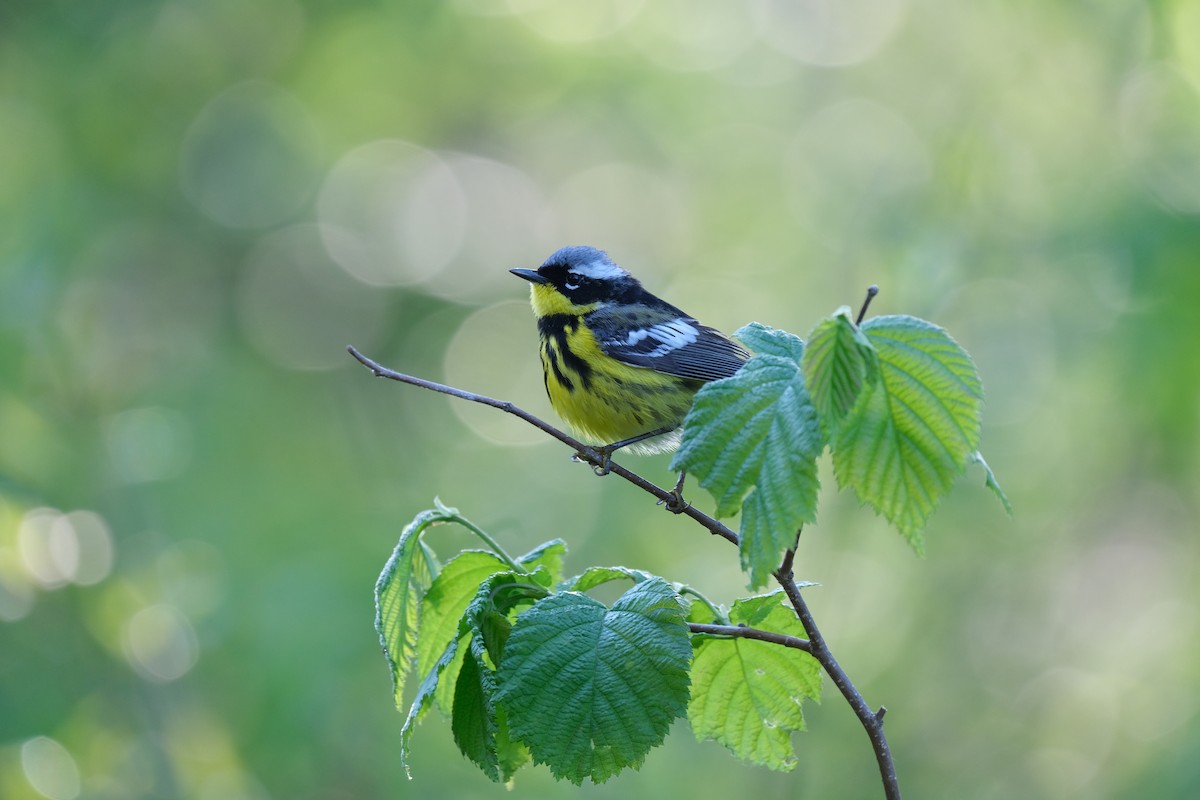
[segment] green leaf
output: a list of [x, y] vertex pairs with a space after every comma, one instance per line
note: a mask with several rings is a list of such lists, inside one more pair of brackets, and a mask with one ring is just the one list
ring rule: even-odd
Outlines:
[[994, 495], [998, 498], [1010, 518], [1014, 516], [1014, 510], [1006, 494], [997, 481], [993, 472], [979, 451], [972, 454], [971, 460], [981, 465], [985, 472], [985, 486], [992, 491]]
[[422, 511], [405, 527], [393, 552], [382, 572], [375, 587], [376, 615], [375, 623], [393, 682], [393, 695], [397, 708], [402, 708], [405, 680], [416, 656], [422, 597], [431, 580], [431, 572], [436, 569], [425, 548], [421, 547], [420, 536], [427, 527], [448, 521], [458, 513], [439, 504], [437, 509]]
[[549, 587], [562, 580], [563, 565], [567, 550], [565, 542], [560, 539], [554, 539], [541, 545], [518, 559], [518, 564], [533, 573], [540, 567], [543, 572], [536, 578], [539, 582], [546, 581], [543, 585]]
[[489, 610], [480, 617], [475, 623], [476, 631], [472, 642], [473, 646], [481, 640], [491, 661], [494, 664], [501, 662], [504, 647], [511, 632], [512, 624], [504, 614], [497, 610]]
[[[411, 747], [411, 737], [416, 725], [424, 716], [433, 702], [442, 675], [448, 666], [457, 659], [461, 661], [458, 655], [462, 638], [454, 638], [434, 666], [424, 678], [410, 707], [401, 731], [400, 761], [409, 778], [413, 777], [408, 765], [408, 757]], [[465, 620], [462, 624], [462, 634], [468, 632]]]
[[[491, 575], [507, 571], [507, 566], [500, 558], [487, 551], [463, 551], [447, 562], [426, 593], [422, 609], [421, 634], [417, 642], [416, 674], [425, 676], [459, 634], [460, 622], [469, 604], [476, 595], [481, 584]], [[461, 657], [445, 667], [445, 679], [440, 682], [435, 698], [437, 706], [446, 714], [450, 713], [453, 702], [455, 681], [462, 661]]]
[[[492, 575], [481, 584], [463, 616], [462, 623], [471, 633], [455, 688], [452, 716], [452, 731], [461, 751], [495, 781], [508, 781], [516, 770], [530, 759], [527, 749], [510, 735], [505, 714], [495, 702], [497, 683], [494, 665], [501, 660], [512, 626], [507, 616], [517, 607], [547, 596], [544, 587], [526, 582], [530, 575], [510, 572]], [[539, 572], [547, 572], [544, 566], [539, 566]]]
[[[456, 654], [443, 668], [435, 690], [433, 700], [435, 705], [443, 715], [448, 718], [452, 716], [454, 707], [455, 686], [469, 648], [470, 638], [464, 638], [460, 641], [454, 642], [453, 646], [457, 648]], [[448, 643], [447, 648], [452, 647]], [[446, 653], [444, 648], [442, 654]]]
[[698, 393], [686, 419], [681, 445], [670, 466], [675, 470], [685, 469], [698, 477], [700, 485], [716, 498], [718, 518], [742, 510], [740, 555], [743, 569], [749, 571], [751, 586], [762, 586], [779, 563], [783, 551], [791, 546], [801, 524], [814, 521], [818, 484], [816, 460], [825, 445], [815, 410], [806, 392], [798, 359], [766, 354], [752, 357], [735, 376], [706, 384]]
[[687, 622], [691, 623], [710, 624], [728, 624], [726, 620], [718, 615], [722, 608], [709, 605], [702, 602], [690, 602], [687, 618]]
[[884, 316], [870, 320], [861, 328], [879, 355], [881, 381], [870, 389], [840, 430], [833, 443], [833, 461], [838, 484], [853, 487], [859, 498], [872, 506], [900, 530], [919, 555], [923, 550], [922, 532], [928, 518], [957, 475], [961, 475], [979, 442], [982, 387], [973, 363], [964, 350], [940, 327], [909, 316]]
[[790, 333], [772, 328], [757, 322], [752, 322], [736, 331], [733, 336], [756, 353], [773, 355], [798, 362], [802, 359], [804, 344], [800, 338]]
[[827, 437], [832, 438], [855, 407], [865, 390], [877, 381], [879, 374], [878, 358], [866, 335], [853, 323], [850, 308], [843, 306], [832, 316], [819, 323], [810, 333], [807, 346], [801, 363], [806, 385]]
[[494, 693], [494, 677], [468, 649], [454, 685], [453, 714], [451, 727], [454, 740], [460, 751], [494, 781], [500, 781], [495, 748], [494, 716], [490, 713], [489, 700]]
[[519, 768], [529, 761], [530, 756], [523, 744], [511, 738], [506, 718], [494, 701], [497, 685], [495, 673], [484, 657], [484, 650], [477, 635], [472, 640], [456, 682], [452, 723], [452, 732], [456, 744], [462, 753], [479, 766], [488, 777], [497, 782], [507, 782]]
[[[807, 634], [791, 609], [785, 605], [786, 595], [781, 589], [775, 591], [736, 600], [729, 614], [730, 624], [740, 624], [752, 627], [763, 628], [765, 624], [769, 629], [806, 639]], [[768, 619], [774, 614], [776, 623], [790, 629], [786, 631], [769, 627]], [[782, 622], [780, 622], [780, 609], [782, 609]]]
[[630, 580], [635, 584], [656, 577], [649, 573], [639, 570], [618, 566], [611, 567], [590, 567], [584, 573], [562, 582], [560, 589], [580, 592], [584, 592], [608, 582], [626, 579]]
[[[401, 732], [401, 763], [408, 771], [407, 760], [413, 731], [432, 705], [435, 697], [444, 695], [443, 682], [456, 688], [470, 655], [465, 655], [463, 650], [483, 650], [483, 631], [486, 618], [496, 613], [505, 614], [519, 604], [529, 601], [530, 595], [545, 596], [544, 590], [528, 583], [529, 575], [510, 571], [492, 574], [476, 587], [474, 594], [457, 623], [457, 633], [450, 638], [449, 643], [422, 682], [410, 708]], [[461, 728], [472, 724], [466, 717], [490, 707], [480, 702], [472, 704], [470, 700], [460, 709], [457, 704], [457, 694], [453, 694], [454, 702], [439, 701], [451, 706], [452, 729], [456, 724]], [[493, 624], [488, 632], [495, 636], [497, 629]], [[452, 666], [454, 671], [446, 675]]]
[[[498, 572], [486, 578], [475, 589], [475, 593], [458, 621], [457, 631], [421, 683], [400, 733], [400, 762], [408, 772], [408, 753], [415, 727], [425, 716], [435, 697], [446, 698], [444, 684], [454, 687], [453, 700], [438, 699], [439, 703], [451, 706], [451, 728], [457, 727], [473, 750], [463, 753], [474, 760], [480, 755], [474, 748], [476, 740], [466, 732], [469, 728], [484, 729], [490, 725], [495, 733], [494, 722], [472, 720], [472, 715], [493, 713], [493, 704], [469, 697], [460, 709], [457, 703], [457, 687], [463, 679], [462, 670], [476, 651], [484, 652], [485, 631], [493, 640], [493, 645], [504, 646], [496, 637], [503, 637], [493, 615], [502, 615], [530, 599], [530, 595], [545, 596], [545, 590], [527, 582], [529, 576], [519, 572]], [[497, 753], [497, 764], [510, 757]]]
[[500, 688], [495, 699], [506, 709], [513, 734], [527, 745], [535, 762], [548, 764], [554, 776], [579, 784], [588, 777], [599, 784], [626, 767], [639, 767], [649, 750], [663, 741], [672, 721], [686, 709], [691, 648], [681, 599], [663, 580], [653, 579], [636, 584], [609, 609], [588, 596], [572, 592], [556, 594], [542, 600], [518, 616], [498, 671]]
[[496, 715], [496, 725], [495, 744], [498, 768], [504, 781], [508, 782], [518, 769], [531, 761], [532, 757], [527, 746], [521, 741], [513, 736], [507, 717], [507, 710], [493, 702], [493, 708]]
[[[790, 770], [797, 764], [789, 733], [805, 729], [801, 705], [805, 698], [820, 699], [821, 670], [817, 661], [806, 652], [752, 639], [699, 636], [694, 639], [696, 651], [692, 669], [693, 687], [687, 716], [698, 740], [714, 739], [732, 751], [738, 758], [779, 770]], [[781, 592], [736, 601], [730, 615], [733, 623], [803, 638], [807, 635], [792, 611], [781, 603]]]

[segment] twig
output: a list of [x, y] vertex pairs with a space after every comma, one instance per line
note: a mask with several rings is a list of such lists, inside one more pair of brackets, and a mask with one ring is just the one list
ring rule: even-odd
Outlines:
[[[809, 636], [808, 640], [740, 626], [688, 624], [692, 632], [756, 639], [808, 651], [819, 662], [841, 692], [867, 732], [878, 763], [887, 800], [897, 800], [901, 797], [894, 764], [883, 729], [884, 706], [874, 713], [829, 650], [801, 594], [792, 572], [795, 553], [794, 546], [786, 551], [783, 561], [774, 576], [787, 595], [799, 619]], [[352, 346], [347, 346], [348, 352], [375, 375], [500, 409], [522, 419], [574, 449], [580, 458], [595, 467], [602, 466], [602, 460], [595, 450], [511, 403], [390, 370], [369, 359]], [[610, 471], [663, 501], [671, 500], [672, 494], [610, 460], [607, 465]], [[688, 505], [682, 512], [713, 533], [738, 546], [739, 536], [726, 526]], [[872, 285], [860, 314], [859, 323], [868, 304], [878, 290]]]
[[887, 800], [898, 800], [901, 796], [895, 767], [883, 728], [884, 706], [874, 713], [833, 655], [822, 636], [792, 574], [794, 551], [789, 548], [780, 567], [773, 575], [784, 590], [809, 638], [809, 651], [831, 678], [851, 707], [866, 731], [875, 754]]
[[879, 287], [873, 284], [868, 287], [866, 295], [856, 320], [856, 326], [861, 326], [862, 323], [869, 306], [874, 297], [879, 293]]
[[689, 629], [692, 633], [722, 636], [733, 638], [742, 638], [758, 640], [808, 652], [812, 652], [810, 642], [800, 638], [740, 625], [723, 625], [696, 623], [689, 623]]
[[[368, 358], [351, 345], [347, 347], [348, 352], [357, 360], [372, 371], [375, 376], [387, 378], [466, 400], [490, 406], [514, 415], [522, 419], [575, 450], [580, 458], [594, 467], [603, 466], [602, 458], [593, 449], [510, 402], [500, 400], [397, 372], [389, 369]], [[610, 460], [608, 462], [608, 470], [665, 502], [669, 502], [675, 496], [669, 491], [659, 487], [637, 474]], [[687, 506], [679, 512], [693, 519], [712, 533], [736, 545], [740, 542], [737, 533], [718, 521], [691, 506]]]

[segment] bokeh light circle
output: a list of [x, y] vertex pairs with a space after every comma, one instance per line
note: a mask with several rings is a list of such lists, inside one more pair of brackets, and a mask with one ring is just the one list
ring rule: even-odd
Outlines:
[[142, 483], [169, 479], [182, 473], [191, 458], [191, 426], [184, 416], [178, 412], [161, 406], [147, 406], [127, 410], [114, 415], [105, 426], [105, 430], [110, 460], [118, 477], [126, 483]]
[[44, 736], [37, 736], [25, 741], [20, 750], [21, 767], [27, 781], [32, 788], [48, 800], [75, 800], [81, 793], [81, 782], [79, 770], [75, 759], [65, 747], [54, 739]]
[[872, 100], [854, 98], [833, 103], [817, 112], [798, 133], [785, 159], [787, 196], [797, 218], [813, 237], [833, 246], [844, 246], [848, 236], [862, 235], [862, 229], [876, 221], [894, 218], [898, 210], [913, 205], [911, 197], [926, 186], [934, 173], [929, 149], [910, 124], [892, 109]]
[[693, 246], [691, 209], [679, 184], [650, 170], [626, 163], [614, 162], [587, 168], [569, 177], [560, 187], [549, 204], [550, 223], [547, 228], [554, 231], [560, 245], [592, 245], [608, 251], [612, 257], [641, 279], [672, 270], [682, 263]]
[[128, 620], [123, 631], [122, 642], [128, 663], [143, 677], [156, 682], [170, 682], [180, 678], [192, 669], [198, 659], [199, 653], [198, 639], [190, 621], [173, 605], [159, 603], [142, 608]]
[[1141, 69], [1128, 79], [1121, 93], [1121, 112], [1119, 120], [1122, 143], [1136, 171], [1154, 196], [1165, 206], [1175, 211], [1192, 214], [1200, 213], [1200, 88], [1190, 83], [1174, 68], [1165, 64], [1152, 64]]
[[905, 15], [907, 0], [755, 0], [753, 6], [760, 35], [773, 46], [798, 61], [808, 64], [830, 67], [842, 67], [866, 61], [883, 47], [894, 35]]
[[540, 238], [546, 199], [529, 175], [507, 164], [470, 154], [446, 153], [441, 158], [463, 193], [463, 229], [462, 244], [453, 260], [443, 269], [433, 274], [423, 288], [432, 293], [460, 303], [481, 304], [512, 292], [514, 280], [507, 270], [515, 266], [536, 266], [530, 262], [543, 256], [530, 246]]
[[317, 183], [316, 162], [319, 150], [317, 132], [306, 108], [292, 94], [264, 81], [252, 81], [230, 88], [209, 102], [193, 122], [186, 135], [182, 150], [181, 179], [184, 193], [204, 213], [218, 223], [233, 228], [255, 228], [278, 224], [297, 214], [307, 203]]
[[63, 524], [63, 514], [56, 509], [42, 507], [32, 509], [23, 516], [17, 532], [17, 549], [25, 570], [35, 583], [45, 589], [56, 589], [72, 581], [78, 569], [80, 557], [79, 544], [69, 524]]
[[[528, 300], [503, 302], [478, 310], [464, 320], [445, 349], [442, 374], [449, 385], [469, 387], [493, 397], [511, 399], [523, 407], [529, 406], [520, 398], [533, 398], [543, 391], [543, 378], [538, 352], [536, 328]], [[527, 445], [547, 442], [547, 437], [532, 426], [512, 416], [478, 404], [450, 399], [451, 407], [460, 420], [480, 436], [499, 445]], [[510, 281], [518, 280], [509, 274]]]
[[645, 8], [630, 31], [630, 39], [646, 59], [663, 68], [680, 71], [704, 71], [723, 68], [739, 57], [759, 40], [751, 14], [745, 5], [724, 0], [672, 0], [652, 3]]
[[565, 44], [589, 42], [610, 36], [625, 28], [643, 7], [645, 0], [506, 0], [507, 7], [519, 20], [539, 35], [548, 40]]
[[100, 514], [87, 510], [76, 510], [63, 515], [53, 523], [56, 529], [64, 529], [74, 540], [74, 546], [78, 554], [78, 559], [71, 577], [72, 582], [81, 586], [91, 586], [99, 583], [110, 575], [115, 558], [115, 547], [108, 524]]
[[140, 222], [111, 226], [91, 239], [71, 267], [76, 277], [67, 283], [55, 317], [74, 365], [73, 380], [93, 395], [122, 404], [150, 385], [161, 386], [188, 378], [194, 368], [213, 355], [213, 340], [222, 323], [223, 283], [213, 278], [216, 264], [207, 258], [204, 244], [168, 226]]
[[339, 238], [342, 232], [326, 230], [324, 226], [302, 224], [279, 230], [261, 239], [248, 256], [237, 289], [237, 312], [242, 331], [260, 354], [281, 367], [300, 370], [323, 370], [346, 365], [345, 345], [351, 343], [369, 349], [387, 325], [388, 299], [385, 294], [348, 277], [330, 258], [321, 244]]
[[324, 244], [331, 257], [351, 276], [375, 286], [399, 286], [425, 281], [447, 265], [458, 254], [463, 242], [467, 211], [465, 196], [454, 174], [437, 154], [401, 140], [382, 140], [360, 146], [343, 156], [328, 174], [318, 197], [318, 217], [325, 226]]

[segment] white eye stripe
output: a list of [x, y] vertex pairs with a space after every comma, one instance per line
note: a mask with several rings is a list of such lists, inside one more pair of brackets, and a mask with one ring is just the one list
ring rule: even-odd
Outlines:
[[628, 275], [623, 269], [610, 262], [598, 260], [575, 266], [575, 269], [580, 275], [598, 280], [615, 279]]

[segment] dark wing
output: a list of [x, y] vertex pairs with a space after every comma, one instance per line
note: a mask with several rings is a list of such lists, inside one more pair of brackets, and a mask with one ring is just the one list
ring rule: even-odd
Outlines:
[[749, 356], [745, 350], [716, 330], [703, 325], [672, 308], [668, 314], [661, 309], [638, 306], [622, 306], [611, 309], [601, 309], [588, 315], [587, 322], [594, 333], [603, 352], [624, 363], [684, 378], [707, 381], [730, 377], [739, 369]]

